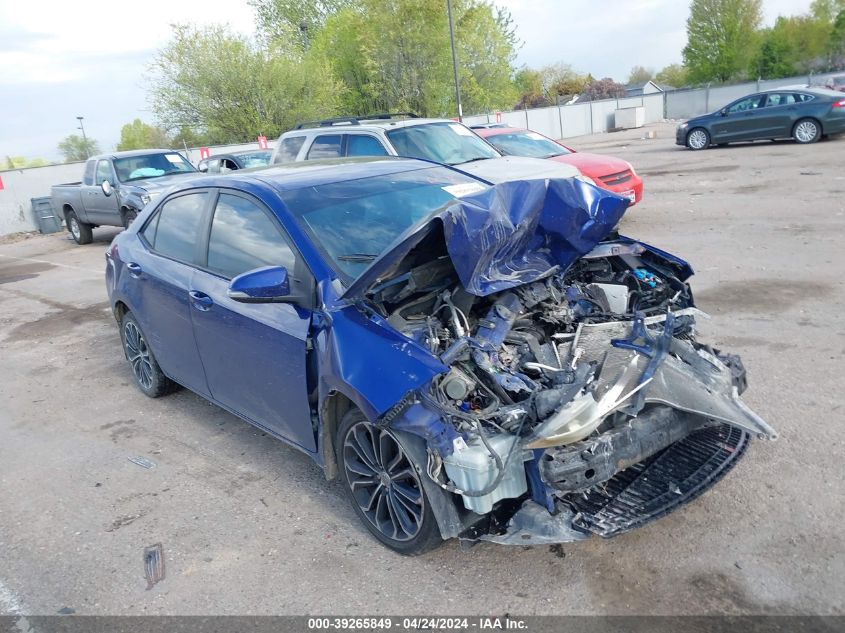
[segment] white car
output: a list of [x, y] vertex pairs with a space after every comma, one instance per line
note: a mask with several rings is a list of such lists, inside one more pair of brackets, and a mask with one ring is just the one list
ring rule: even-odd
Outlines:
[[582, 175], [578, 169], [569, 165], [533, 158], [505, 156], [463, 124], [452, 120], [419, 118], [406, 114], [394, 115], [377, 115], [367, 118], [347, 117], [300, 124], [296, 128], [281, 135], [274, 151], [270, 164], [277, 164], [308, 160], [368, 156], [398, 156], [416, 158], [452, 166], [494, 184], [514, 180], [576, 177], [594, 184], [592, 180]]

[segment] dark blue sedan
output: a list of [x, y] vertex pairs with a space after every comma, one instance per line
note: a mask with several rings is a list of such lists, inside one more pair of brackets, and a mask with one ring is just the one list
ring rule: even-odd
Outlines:
[[713, 144], [722, 145], [742, 141], [792, 139], [801, 144], [814, 143], [824, 136], [845, 133], [845, 96], [840, 92], [822, 88], [791, 89], [783, 88], [745, 96], [712, 113], [693, 118], [679, 125], [676, 131], [676, 144], [685, 146], [693, 150], [706, 149]]
[[[147, 207], [107, 250], [106, 282], [125, 353], [138, 388], [155, 398], [182, 385], [311, 456], [329, 478], [340, 476], [356, 513], [375, 537], [401, 554], [417, 554], [453, 537], [510, 544], [555, 543], [618, 534], [663, 515], [701, 493], [735, 463], [752, 437], [774, 438], [775, 432], [740, 400], [746, 374], [739, 359], [696, 342], [689, 264], [671, 254], [613, 233], [628, 200], [577, 179], [520, 181], [493, 185], [451, 168], [417, 160], [385, 158], [337, 163], [305, 162], [268, 170], [192, 179]], [[624, 500], [633, 494], [640, 502], [635, 507]]]

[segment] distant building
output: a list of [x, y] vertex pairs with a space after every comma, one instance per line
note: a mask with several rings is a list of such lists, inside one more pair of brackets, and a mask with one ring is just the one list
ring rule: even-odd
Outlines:
[[669, 86], [662, 86], [650, 80], [642, 84], [632, 84], [625, 87], [626, 92], [628, 97], [640, 96], [645, 95], [663, 92], [674, 89]]

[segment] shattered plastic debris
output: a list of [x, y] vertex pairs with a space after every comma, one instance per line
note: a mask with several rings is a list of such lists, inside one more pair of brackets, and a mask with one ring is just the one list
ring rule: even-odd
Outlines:
[[156, 584], [165, 578], [165, 566], [162, 543], [157, 543], [147, 547], [145, 547], [143, 555], [144, 574], [148, 584], [146, 588], [148, 591]]

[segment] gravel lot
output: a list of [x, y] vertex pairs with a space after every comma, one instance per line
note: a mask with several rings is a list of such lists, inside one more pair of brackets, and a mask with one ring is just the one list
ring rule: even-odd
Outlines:
[[[466, 550], [455, 541], [422, 558], [401, 558], [377, 544], [358, 521], [337, 483], [327, 483], [309, 459], [189, 392], [149, 401], [132, 383], [104, 291], [104, 251], [117, 229], [97, 229], [94, 243], [80, 248], [60, 233], [0, 244], [0, 613], [54, 614], [63, 609], [82, 614], [456, 614], [576, 614], [845, 613], [841, 580], [845, 579], [842, 374], [845, 351], [845, 253], [845, 172], [841, 169], [845, 138], [809, 146], [767, 142], [694, 153], [675, 146], [673, 125], [661, 124], [654, 139], [642, 139], [642, 130], [567, 140], [574, 149], [619, 155], [632, 162], [645, 181], [645, 198], [623, 222], [623, 231], [689, 259], [697, 271], [692, 283], [700, 307], [712, 315], [703, 337], [743, 356], [751, 384], [745, 400], [782, 434], [776, 443], [753, 442], [744, 460], [711, 491], [671, 516], [622, 537], [551, 547], [510, 548], [484, 544]], [[156, 543], [163, 544], [167, 578], [147, 591], [142, 562], [143, 548]], [[156, 463], [145, 470], [127, 459], [139, 455]]]

